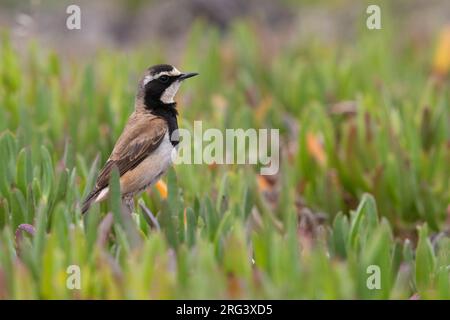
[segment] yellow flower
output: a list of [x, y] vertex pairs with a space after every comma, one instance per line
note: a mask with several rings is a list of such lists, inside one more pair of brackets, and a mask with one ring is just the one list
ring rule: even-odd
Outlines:
[[437, 48], [435, 53], [433, 67], [434, 72], [438, 75], [443, 76], [447, 75], [450, 68], [450, 25], [445, 27], [441, 33], [439, 39]]
[[325, 166], [327, 161], [327, 157], [323, 146], [318, 135], [316, 135], [310, 132], [308, 132], [306, 137], [307, 147], [308, 152], [320, 165]]
[[164, 181], [160, 180], [156, 183], [156, 185], [155, 186], [159, 193], [161, 197], [161, 198], [166, 199], [168, 194], [167, 187], [166, 183]]

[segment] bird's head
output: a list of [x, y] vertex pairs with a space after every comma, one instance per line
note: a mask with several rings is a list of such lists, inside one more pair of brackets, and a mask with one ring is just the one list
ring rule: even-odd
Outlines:
[[165, 105], [171, 105], [175, 103], [174, 98], [182, 82], [187, 79], [197, 75], [199, 73], [183, 73], [173, 66], [165, 64], [160, 64], [148, 68], [140, 82], [137, 96], [142, 99], [146, 109], [156, 108]]

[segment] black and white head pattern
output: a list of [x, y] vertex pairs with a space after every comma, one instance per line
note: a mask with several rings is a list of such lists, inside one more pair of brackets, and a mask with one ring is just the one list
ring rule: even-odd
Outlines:
[[164, 104], [170, 104], [174, 103], [174, 98], [179, 88], [182, 81], [182, 74], [176, 67], [169, 65], [163, 64], [154, 66], [148, 69], [145, 76], [143, 78], [141, 84], [144, 91], [146, 100], [158, 101]]

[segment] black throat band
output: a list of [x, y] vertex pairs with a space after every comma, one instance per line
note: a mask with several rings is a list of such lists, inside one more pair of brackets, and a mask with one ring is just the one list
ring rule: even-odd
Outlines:
[[149, 104], [146, 103], [146, 107], [151, 113], [164, 119], [167, 123], [169, 131], [169, 138], [171, 142], [174, 147], [179, 144], [179, 137], [178, 132], [174, 133], [178, 128], [177, 117], [178, 113], [176, 109], [176, 102], [168, 104], [158, 101], [153, 101]]

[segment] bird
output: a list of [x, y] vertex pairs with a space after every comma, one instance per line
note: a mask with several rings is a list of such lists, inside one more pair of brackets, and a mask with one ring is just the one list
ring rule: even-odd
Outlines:
[[81, 210], [83, 214], [87, 212], [93, 203], [97, 203], [107, 199], [109, 192], [109, 181], [113, 169], [117, 168], [120, 177], [119, 179], [122, 201], [132, 213], [134, 202], [133, 197], [154, 184], [161, 178], [172, 164], [173, 153], [177, 151], [178, 141], [177, 131], [178, 127], [177, 116], [177, 105], [174, 98], [182, 82], [187, 79], [199, 75], [195, 72], [183, 73], [173, 66], [168, 64], [159, 64], [148, 68], [139, 82], [135, 98], [134, 109], [128, 120], [109, 157], [97, 177], [95, 185], [82, 203]]

